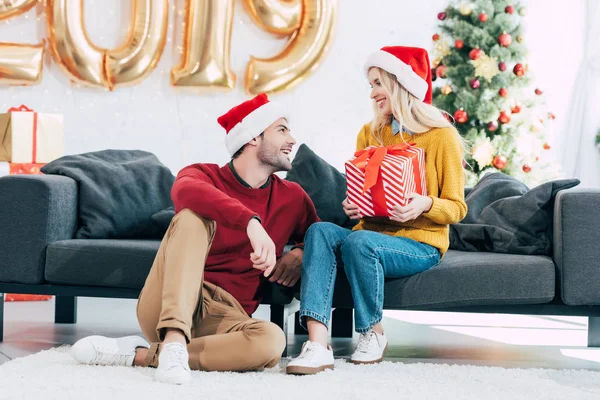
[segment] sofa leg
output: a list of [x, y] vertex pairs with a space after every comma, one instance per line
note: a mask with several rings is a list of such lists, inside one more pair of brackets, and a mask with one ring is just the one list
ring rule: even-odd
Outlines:
[[353, 309], [344, 309], [336, 308], [332, 313], [332, 326], [331, 333], [332, 337], [349, 338], [353, 337]]
[[77, 297], [69, 296], [55, 296], [55, 323], [67, 323], [71, 324], [77, 322]]
[[286, 340], [286, 346], [282, 354], [282, 358], [287, 356], [287, 343], [288, 321], [288, 315], [286, 307], [282, 305], [270, 305], [270, 318], [271, 322], [275, 324], [281, 328], [284, 333]]
[[600, 317], [593, 317], [589, 316], [588, 319], [588, 347], [600, 347]]
[[4, 341], [3, 340], [3, 336], [4, 318], [4, 293], [0, 293], [0, 342]]

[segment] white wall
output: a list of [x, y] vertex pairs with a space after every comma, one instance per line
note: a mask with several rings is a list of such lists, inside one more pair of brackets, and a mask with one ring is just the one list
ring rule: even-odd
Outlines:
[[[231, 50], [231, 66], [237, 77], [237, 88], [227, 95], [203, 96], [177, 93], [169, 85], [169, 70], [180, 61], [176, 45], [182, 40], [172, 32], [175, 13], [171, 12], [167, 46], [157, 69], [139, 86], [118, 89], [114, 92], [72, 87], [55, 63], [48, 56], [41, 85], [23, 88], [0, 88], [0, 106], [2, 110], [23, 103], [39, 111], [64, 113], [66, 122], [66, 153], [76, 153], [111, 148], [137, 148], [154, 152], [173, 172], [194, 161], [225, 163], [228, 159], [224, 144], [224, 133], [215, 119], [232, 106], [248, 98], [243, 89], [244, 70], [249, 56], [267, 57], [276, 54], [284, 43], [257, 28], [245, 12], [241, 0], [236, 0]], [[361, 66], [366, 55], [384, 45], [409, 45], [429, 48], [436, 24], [436, 14], [446, 6], [447, 0], [408, 1], [390, 0], [338, 0], [338, 25], [332, 49], [319, 70], [293, 91], [271, 96], [293, 109], [292, 131], [300, 143], [305, 143], [338, 168], [343, 168], [343, 162], [353, 153], [355, 137], [362, 124], [370, 119], [369, 87], [362, 74]], [[542, 87], [557, 118], [557, 126], [562, 121], [582, 50], [583, 0], [572, 0], [567, 6], [560, 0], [535, 0], [529, 2], [526, 40], [531, 52], [530, 67], [538, 79], [536, 86]], [[119, 0], [85, 0], [85, 20], [90, 38], [98, 45], [104, 47], [116, 46], [128, 31], [125, 21], [129, 14], [128, 6], [121, 6]], [[43, 13], [38, 9], [15, 19], [0, 23], [0, 41], [9, 42], [36, 43], [46, 36]], [[173, 4], [182, 4], [182, 0], [172, 0]]]

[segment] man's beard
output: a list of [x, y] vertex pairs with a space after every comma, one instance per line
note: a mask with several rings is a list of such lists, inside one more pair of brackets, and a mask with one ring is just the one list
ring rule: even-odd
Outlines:
[[275, 172], [282, 171], [287, 171], [291, 170], [291, 164], [289, 160], [281, 151], [281, 149], [263, 140], [258, 150], [258, 159], [261, 164], [272, 169], [274, 173]]

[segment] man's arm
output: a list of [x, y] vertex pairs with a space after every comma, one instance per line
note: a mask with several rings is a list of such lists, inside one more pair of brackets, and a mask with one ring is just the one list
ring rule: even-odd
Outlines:
[[215, 221], [217, 225], [239, 230], [246, 230], [249, 222], [251, 218], [257, 216], [257, 214], [245, 206], [238, 200], [231, 197], [216, 187], [208, 175], [196, 167], [190, 166], [180, 171], [171, 190], [171, 195], [176, 209], [179, 210], [186, 208], [207, 219]]

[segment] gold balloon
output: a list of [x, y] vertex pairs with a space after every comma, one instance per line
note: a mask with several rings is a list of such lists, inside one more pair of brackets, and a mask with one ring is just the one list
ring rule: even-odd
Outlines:
[[180, 64], [171, 70], [171, 83], [174, 87], [193, 89], [204, 92], [223, 92], [231, 90], [235, 85], [236, 77], [230, 68], [230, 51], [231, 31], [233, 19], [233, 0], [186, 0], [185, 15], [185, 28], [183, 42], [183, 49]]
[[121, 47], [116, 49], [106, 50], [105, 55], [105, 68], [106, 78], [112, 91], [114, 87], [137, 84], [152, 72], [158, 63], [165, 47], [168, 23], [168, 0], [133, 0], [133, 19], [128, 37]]
[[28, 11], [35, 6], [38, 2], [38, 0], [2, 0], [0, 3], [0, 20], [10, 18], [19, 15]]
[[30, 45], [10, 43], [0, 43], [0, 84], [5, 85], [31, 85], [38, 84], [42, 77], [44, 51], [45, 47], [45, 40], [39, 45]]
[[83, 0], [47, 0], [46, 5], [47, 20], [49, 33], [50, 47], [56, 62], [69, 77], [73, 81], [84, 86], [95, 87], [108, 87], [104, 72], [104, 51], [89, 40], [83, 23]]
[[469, 16], [472, 12], [472, 5], [468, 3], [464, 3], [466, 4], [462, 4], [459, 8], [459, 12], [464, 16]]
[[132, 0], [132, 21], [129, 35], [123, 45], [115, 49], [109, 50], [101, 48], [93, 44], [87, 35], [83, 19], [83, 0], [47, 0], [46, 9], [51, 47], [54, 58], [59, 65], [73, 81], [84, 86], [108, 88], [112, 90], [116, 86], [137, 83], [149, 74], [157, 64], [163, 51], [166, 40], [166, 31], [168, 15], [167, 0]]
[[294, 87], [304, 80], [311, 73], [317, 69], [328, 50], [332, 41], [335, 24], [337, 0], [303, 0], [303, 8], [302, 17], [299, 29], [294, 33], [282, 52], [271, 59], [260, 59], [252, 57], [247, 66], [245, 88], [248, 94], [257, 94], [261, 92], [280, 92]]
[[444, 85], [446, 86], [442, 87], [441, 92], [445, 95], [449, 95], [453, 90], [451, 86], [449, 85]]
[[292, 35], [300, 26], [300, 22], [302, 10], [302, 0], [244, 0], [244, 5], [255, 23], [264, 30], [271, 33], [279, 35]]

